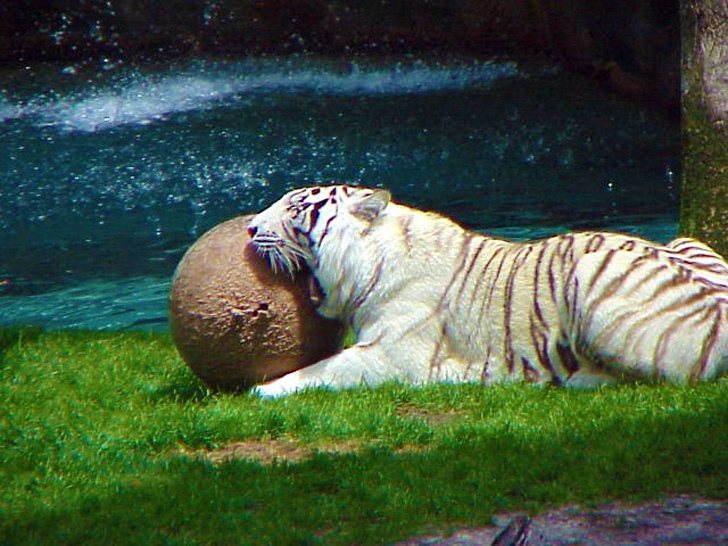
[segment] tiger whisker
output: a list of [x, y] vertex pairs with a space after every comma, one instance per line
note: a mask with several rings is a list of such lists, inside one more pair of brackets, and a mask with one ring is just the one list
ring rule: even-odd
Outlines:
[[264, 235], [262, 236], [256, 236], [253, 240], [257, 252], [266, 257], [272, 268], [274, 273], [278, 272], [279, 268], [286, 271], [292, 276], [300, 267], [302, 261], [306, 261], [307, 257], [307, 253], [301, 248], [287, 240]]

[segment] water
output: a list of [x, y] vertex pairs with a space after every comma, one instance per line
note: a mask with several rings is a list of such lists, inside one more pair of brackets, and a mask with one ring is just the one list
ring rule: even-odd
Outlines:
[[630, 104], [600, 89], [597, 84], [557, 69], [513, 61], [458, 59], [424, 61], [407, 58], [354, 62], [305, 57], [228, 62], [198, 61], [182, 64], [135, 67], [106, 63], [95, 69], [85, 66], [38, 66], [0, 75], [0, 325], [29, 324], [52, 328], [167, 329], [167, 297], [172, 271], [190, 244], [211, 227], [235, 215], [257, 212], [293, 186], [339, 182], [389, 187], [397, 200], [445, 213], [472, 228], [515, 239], [536, 238], [573, 229], [607, 229], [625, 231], [664, 241], [676, 236], [679, 168], [678, 127], [660, 112]]

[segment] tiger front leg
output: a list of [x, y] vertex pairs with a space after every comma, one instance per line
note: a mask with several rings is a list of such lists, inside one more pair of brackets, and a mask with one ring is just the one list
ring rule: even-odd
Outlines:
[[387, 362], [385, 353], [380, 346], [373, 344], [357, 344], [317, 363], [290, 373], [270, 382], [253, 387], [252, 392], [262, 397], [273, 398], [283, 396], [310, 388], [320, 388], [341, 389], [362, 386], [373, 386], [389, 380], [397, 379], [398, 375], [392, 372], [393, 368], [392, 364]]

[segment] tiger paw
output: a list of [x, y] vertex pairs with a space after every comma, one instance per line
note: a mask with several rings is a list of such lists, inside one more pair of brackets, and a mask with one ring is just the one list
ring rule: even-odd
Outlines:
[[301, 378], [298, 371], [297, 371], [270, 382], [257, 385], [250, 390], [251, 393], [263, 398], [277, 398], [310, 389], [330, 389], [334, 386], [318, 378]]
[[276, 398], [299, 392], [307, 387], [295, 381], [291, 381], [289, 377], [285, 377], [266, 383], [257, 385], [251, 389], [251, 393], [263, 398]]
[[268, 383], [254, 386], [249, 392], [252, 394], [264, 399], [267, 398], [271, 399], [280, 397], [290, 393], [291, 392], [282, 388], [274, 383]]

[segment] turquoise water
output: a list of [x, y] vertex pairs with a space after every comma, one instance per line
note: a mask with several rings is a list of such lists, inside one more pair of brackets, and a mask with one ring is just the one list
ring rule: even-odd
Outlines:
[[297, 57], [220, 62], [206, 61], [137, 67], [110, 63], [94, 66], [41, 66], [0, 73], [0, 325], [29, 324], [52, 328], [129, 329], [166, 329], [169, 280], [184, 251], [207, 229], [235, 215], [257, 212], [293, 186], [339, 182], [389, 187], [397, 200], [444, 213], [472, 228], [515, 239], [535, 238], [572, 229], [609, 229], [635, 233], [665, 241], [677, 234], [679, 125], [659, 111], [625, 102], [591, 82], [558, 69], [509, 60], [448, 59], [427, 61], [404, 58], [373, 62]]

